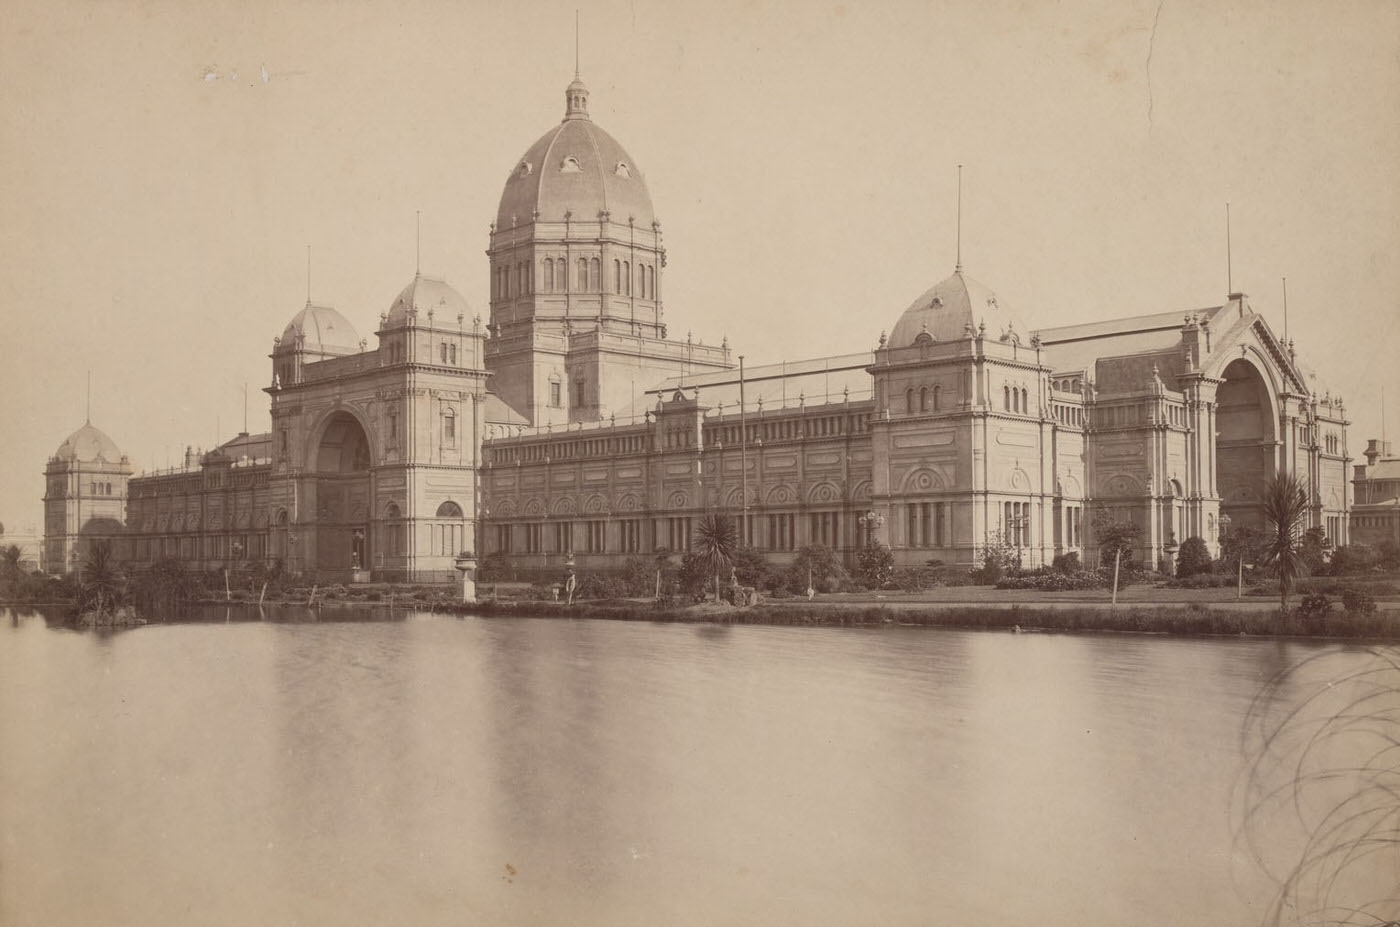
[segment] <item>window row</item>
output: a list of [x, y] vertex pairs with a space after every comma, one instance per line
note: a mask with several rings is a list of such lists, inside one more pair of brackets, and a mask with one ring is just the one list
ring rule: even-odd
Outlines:
[[1005, 502], [1003, 506], [1001, 529], [1003, 543], [1019, 548], [1030, 545], [1030, 504], [1025, 502]]
[[941, 385], [935, 385], [931, 390], [927, 387], [920, 387], [917, 391], [912, 387], [906, 390], [906, 409], [908, 413], [920, 412], [939, 411], [941, 407]]
[[1028, 393], [1027, 389], [1008, 386], [1003, 386], [1003, 394], [1004, 410], [1022, 414], [1029, 414]]
[[113, 494], [112, 485], [110, 482], [90, 482], [90, 495], [99, 496], [110, 496]]
[[1070, 406], [1057, 403], [1052, 405], [1052, 411], [1055, 419], [1066, 426], [1083, 428], [1085, 422], [1085, 414], [1083, 408], [1076, 406]]
[[947, 547], [952, 545], [951, 514], [951, 502], [920, 502], [906, 505], [904, 546], [915, 548]]
[[1083, 544], [1082, 537], [1082, 506], [1066, 506], [1062, 508], [1063, 528], [1063, 546], [1071, 548], [1082, 548]]
[[598, 257], [581, 257], [573, 260], [562, 258], [544, 258], [538, 266], [538, 279], [534, 265], [527, 261], [497, 265], [493, 274], [493, 299], [506, 299], [534, 293], [552, 294], [573, 292], [588, 293], [606, 292], [614, 295], [631, 296], [651, 300], [657, 299], [656, 265], [619, 259], [613, 259], [609, 281], [610, 286], [605, 291], [602, 276], [603, 265]]
[[1324, 436], [1324, 445], [1326, 453], [1335, 455], [1340, 452], [1340, 443], [1339, 436], [1333, 434]]
[[1077, 393], [1081, 391], [1081, 382], [1080, 378], [1062, 378], [1052, 381], [1052, 388], [1058, 391], [1065, 392], [1072, 392]]
[[439, 345], [439, 359], [442, 364], [455, 366], [457, 363], [457, 344], [443, 341]]

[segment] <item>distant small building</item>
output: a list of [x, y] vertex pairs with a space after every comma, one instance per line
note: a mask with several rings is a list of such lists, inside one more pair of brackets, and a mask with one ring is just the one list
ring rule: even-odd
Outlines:
[[43, 566], [46, 571], [60, 574], [72, 571], [78, 567], [87, 544], [96, 539], [116, 540], [124, 533], [127, 487], [133, 469], [127, 457], [108, 436], [89, 421], [65, 440], [50, 459], [45, 470], [46, 477]]
[[1396, 456], [1389, 441], [1370, 439], [1365, 452], [1366, 463], [1353, 466], [1354, 505], [1351, 515], [1351, 538], [1353, 542], [1375, 546], [1389, 542], [1400, 545], [1400, 457]]

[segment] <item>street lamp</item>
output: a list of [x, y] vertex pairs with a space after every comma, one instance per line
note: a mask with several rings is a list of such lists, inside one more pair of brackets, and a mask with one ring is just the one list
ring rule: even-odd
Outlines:
[[[1237, 600], [1242, 599], [1242, 589], [1243, 549], [1237, 549], [1237, 558], [1238, 562], [1237, 571]], [[1230, 525], [1232, 520], [1228, 514], [1222, 513], [1219, 517], [1219, 523], [1222, 548]]]
[[857, 519], [864, 533], [866, 547], [873, 547], [875, 543], [875, 533], [884, 523], [884, 516], [871, 510], [860, 515]]

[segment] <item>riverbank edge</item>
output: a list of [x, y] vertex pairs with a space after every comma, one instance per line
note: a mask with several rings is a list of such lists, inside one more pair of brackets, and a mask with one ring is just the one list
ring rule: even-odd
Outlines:
[[[610, 620], [688, 624], [869, 628], [892, 626], [1037, 632], [1091, 632], [1156, 634], [1185, 637], [1236, 636], [1400, 642], [1400, 610], [1384, 608], [1368, 615], [1334, 611], [1322, 618], [1306, 619], [1295, 613], [1283, 619], [1275, 611], [1193, 603], [1076, 608], [1076, 603], [974, 603], [942, 606], [934, 604], [768, 603], [747, 607], [708, 603], [685, 606], [662, 606], [648, 601], [618, 600], [569, 604], [543, 601], [505, 601], [488, 599], [477, 603], [405, 602], [397, 608], [469, 616]], [[338, 601], [325, 604], [340, 608], [387, 607], [387, 602]], [[187, 603], [198, 606], [258, 606], [254, 603], [210, 599]], [[0, 608], [42, 607], [45, 603], [0, 603]], [[270, 602], [268, 606], [296, 608], [298, 603]], [[150, 618], [148, 624], [162, 623], [162, 619]], [[46, 603], [51, 607], [68, 603]]]
[[579, 603], [571, 606], [552, 602], [485, 602], [434, 606], [433, 611], [494, 617], [586, 618], [629, 621], [823, 627], [864, 627], [901, 626], [979, 630], [1011, 630], [1045, 632], [1115, 632], [1150, 633], [1189, 637], [1210, 636], [1295, 637], [1387, 641], [1400, 640], [1400, 611], [1382, 610], [1366, 615], [1335, 612], [1321, 619], [1308, 620], [1294, 615], [1284, 618], [1268, 611], [1205, 607], [1199, 604], [1077, 609], [1070, 605], [1026, 605], [890, 606], [837, 603], [805, 604], [764, 604], [751, 607], [705, 604], [677, 608], [630, 602]]

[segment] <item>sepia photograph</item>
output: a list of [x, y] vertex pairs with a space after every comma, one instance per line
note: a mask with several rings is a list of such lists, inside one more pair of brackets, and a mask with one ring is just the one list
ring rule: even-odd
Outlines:
[[1391, 0], [612, 0], [510, 4], [470, 0], [5, 0], [0, 18], [0, 927], [855, 925], [1400, 927], [1400, 5]]

